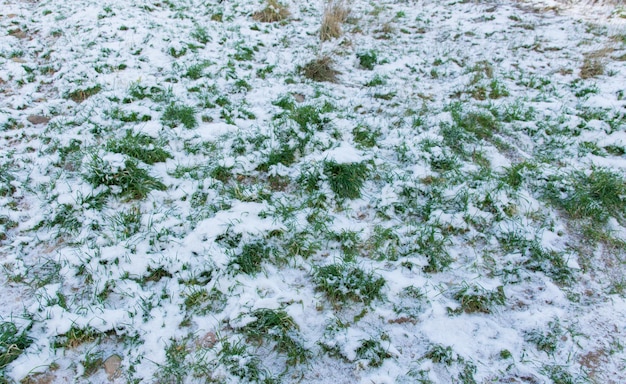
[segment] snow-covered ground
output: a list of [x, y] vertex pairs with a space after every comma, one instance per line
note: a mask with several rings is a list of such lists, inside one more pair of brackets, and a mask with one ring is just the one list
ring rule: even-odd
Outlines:
[[[619, 3], [580, 4], [546, 1], [350, 1], [334, 4], [347, 11], [338, 36], [320, 42], [320, 30], [326, 3], [285, 1], [288, 18], [269, 24], [258, 20], [265, 0], [74, 0], [0, 1], [0, 371], [0, 382], [183, 383], [625, 383], [626, 375], [626, 6]], [[314, 71], [335, 70], [335, 82], [309, 79]]]

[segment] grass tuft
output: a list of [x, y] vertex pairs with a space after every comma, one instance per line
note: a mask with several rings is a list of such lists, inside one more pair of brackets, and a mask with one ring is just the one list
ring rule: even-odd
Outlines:
[[98, 339], [103, 335], [100, 332], [93, 328], [88, 326], [83, 328], [74, 325], [65, 333], [56, 337], [54, 343], [54, 348], [61, 348], [61, 347], [70, 349], [75, 348], [85, 343], [89, 343]]
[[153, 190], [165, 190], [166, 186], [158, 179], [149, 175], [148, 171], [140, 167], [137, 160], [133, 159], [128, 159], [124, 161], [123, 167], [114, 167], [109, 163], [96, 154], [93, 154], [87, 166], [87, 171], [84, 176], [85, 180], [91, 184], [96, 188], [102, 186], [113, 187], [113, 193], [129, 199], [143, 199]]
[[427, 273], [435, 273], [442, 272], [450, 266], [454, 260], [450, 255], [446, 248], [449, 241], [447, 237], [443, 235], [439, 229], [433, 226], [426, 226], [420, 229], [415, 239], [415, 243], [418, 247], [418, 252], [427, 257], [427, 265], [422, 268], [423, 271]]
[[462, 313], [484, 313], [488, 314], [492, 312], [492, 307], [495, 305], [505, 305], [506, 297], [502, 286], [497, 287], [496, 291], [488, 291], [481, 287], [476, 285], [470, 285], [464, 284], [461, 288], [456, 291], [453, 296], [455, 300], [459, 301], [460, 307], [457, 309], [450, 312], [457, 314]]
[[184, 304], [186, 309], [194, 314], [203, 315], [210, 313], [218, 312], [224, 309], [227, 299], [225, 294], [216, 288], [214, 287], [210, 290], [203, 288], [193, 288], [190, 292], [185, 294]]
[[430, 359], [433, 363], [440, 364], [438, 363], [444, 364], [448, 366], [452, 365], [457, 359], [457, 355], [450, 346], [444, 347], [443, 345], [437, 344], [430, 348], [423, 357]]
[[11, 196], [16, 191], [16, 187], [11, 183], [15, 180], [15, 176], [9, 171], [10, 166], [8, 163], [0, 165], [0, 197]]
[[350, 12], [350, 10], [343, 0], [329, 0], [324, 10], [320, 30], [320, 39], [322, 42], [334, 39], [340, 37], [343, 33], [341, 26], [347, 19]]
[[358, 58], [360, 67], [369, 70], [373, 70], [376, 64], [378, 64], [378, 57], [377, 52], [373, 50], [368, 51], [360, 52], [356, 54], [357, 58]]
[[153, 164], [166, 161], [168, 159], [173, 157], [170, 153], [163, 148], [163, 143], [147, 135], [140, 133], [133, 133], [130, 129], [122, 139], [112, 139], [107, 142], [106, 149], [112, 152], [124, 154], [130, 156], [147, 164]]
[[338, 163], [334, 161], [324, 161], [324, 172], [328, 179], [331, 189], [339, 199], [355, 199], [361, 197], [361, 189], [367, 177], [369, 172], [367, 164], [363, 162], [359, 163]]
[[237, 269], [242, 272], [249, 275], [254, 275], [262, 271], [262, 263], [270, 259], [273, 250], [262, 242], [258, 241], [249, 244], [245, 244], [241, 252], [234, 257], [230, 264], [236, 266]]
[[195, 117], [195, 109], [189, 106], [179, 105], [172, 103], [166, 109], [163, 114], [162, 119], [163, 124], [172, 128], [180, 124], [182, 124], [185, 128], [190, 129], [194, 128], [198, 125], [197, 121]]
[[0, 325], [0, 369], [3, 369], [16, 359], [31, 345], [32, 341], [27, 335], [25, 330], [20, 332], [15, 324], [11, 322], [2, 322]]
[[564, 180], [554, 180], [548, 184], [546, 196], [554, 205], [563, 209], [574, 219], [587, 219], [596, 224], [605, 224], [610, 216], [622, 220], [626, 214], [626, 180], [619, 174], [605, 168], [595, 168], [590, 172], [576, 171], [566, 176]]
[[274, 383], [273, 379], [266, 370], [262, 369], [260, 359], [255, 355], [248, 353], [246, 345], [242, 342], [232, 343], [228, 341], [224, 341], [218, 355], [219, 362], [226, 367], [229, 373], [247, 382], [262, 383]]
[[294, 365], [306, 362], [311, 356], [310, 352], [305, 348], [299, 340], [298, 327], [292, 317], [282, 310], [275, 310], [262, 308], [256, 310], [249, 314], [256, 319], [241, 329], [248, 339], [262, 345], [264, 339], [269, 339], [275, 342], [275, 349], [279, 352], [287, 355], [287, 365]]
[[82, 89], [78, 89], [68, 93], [66, 97], [77, 103], [81, 103], [90, 97], [100, 92], [103, 88], [99, 85], [95, 85], [95, 86], [87, 88]]
[[510, 233], [500, 240], [500, 244], [504, 251], [509, 253], [514, 252], [520, 252], [526, 259], [523, 263], [524, 267], [533, 272], [542, 272], [559, 284], [567, 284], [572, 280], [573, 272], [568, 266], [567, 262], [562, 253], [546, 249], [542, 247], [538, 240], [529, 240], [515, 233]]
[[604, 64], [600, 59], [596, 58], [591, 58], [587, 57], [583, 62], [583, 64], [580, 69], [579, 76], [582, 79], [587, 79], [597, 77], [603, 75], [605, 71]]
[[380, 341], [375, 339], [370, 339], [362, 341], [360, 346], [356, 350], [356, 354], [357, 358], [366, 361], [368, 366], [376, 368], [382, 366], [385, 359], [392, 357], [392, 356], [387, 349], [383, 347]]
[[374, 129], [370, 127], [362, 125], [357, 125], [352, 131], [354, 141], [364, 148], [371, 148], [377, 145], [377, 140], [381, 135], [380, 130]]
[[337, 82], [337, 76], [341, 73], [333, 68], [334, 61], [331, 57], [327, 55], [323, 55], [311, 61], [302, 67], [301, 72], [305, 77], [314, 81], [321, 82]]
[[546, 353], [549, 355], [553, 355], [557, 350], [561, 338], [563, 334], [563, 331], [558, 320], [549, 321], [547, 331], [543, 331], [539, 329], [535, 329], [526, 333], [525, 340], [535, 345], [537, 349]]
[[266, 0], [265, 3], [266, 3], [265, 8], [252, 14], [252, 18], [257, 21], [266, 23], [270, 23], [282, 21], [288, 18], [291, 14], [287, 6], [280, 3], [276, 0]]
[[367, 273], [356, 266], [344, 263], [340, 264], [333, 264], [326, 266], [316, 268], [313, 278], [317, 290], [323, 292], [330, 301], [336, 306], [341, 306], [341, 304], [347, 304], [349, 301], [362, 302], [368, 306], [374, 300], [382, 298], [382, 289], [386, 282], [383, 278], [372, 273]]

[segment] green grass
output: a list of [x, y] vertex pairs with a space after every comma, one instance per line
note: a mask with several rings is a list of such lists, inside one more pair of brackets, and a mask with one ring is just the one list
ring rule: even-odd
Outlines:
[[442, 173], [446, 173], [457, 172], [462, 164], [457, 157], [453, 155], [447, 154], [443, 154], [438, 156], [432, 156], [430, 160], [430, 165], [432, 170], [436, 172]]
[[127, 239], [136, 234], [140, 232], [141, 226], [142, 213], [138, 207], [131, 207], [129, 210], [116, 213], [112, 218], [112, 223], [114, 228], [120, 235], [121, 239]]
[[354, 231], [343, 230], [339, 233], [333, 233], [332, 239], [339, 242], [342, 255], [343, 262], [350, 262], [355, 261], [356, 257], [359, 256], [362, 241], [361, 241], [359, 233]]
[[83, 377], [88, 377], [96, 373], [104, 363], [103, 354], [100, 350], [99, 352], [89, 352], [85, 354], [85, 358], [80, 362], [84, 369]]
[[[443, 123], [440, 128], [440, 133], [443, 139], [443, 143], [449, 148], [451, 149], [453, 153], [463, 157], [467, 156], [466, 146], [470, 144], [474, 140], [463, 127], [457, 124], [453, 124]], [[446, 158], [450, 158], [450, 156], [445, 156]]]
[[376, 51], [370, 50], [369, 51], [359, 52], [356, 55], [359, 62], [360, 67], [367, 70], [373, 70], [378, 63], [378, 56]]
[[77, 234], [82, 227], [82, 222], [80, 217], [80, 213], [70, 204], [62, 204], [57, 207], [54, 213], [54, 217], [46, 224], [50, 227], [56, 227], [60, 234]]
[[[562, 22], [563, 32], [581, 32], [556, 43], [539, 34], [560, 17], [545, 19], [524, 11], [486, 5], [482, 14], [464, 1], [408, 7], [402, 2], [356, 2], [328, 0], [346, 7], [341, 37], [321, 44], [318, 33], [324, 7], [273, 0], [196, 2], [161, 0], [135, 6], [127, 16], [121, 6], [99, 5], [95, 13], [106, 16], [79, 49], [62, 44], [40, 51], [34, 43], [39, 19], [63, 21], [47, 40], [81, 35], [81, 29], [63, 30], [68, 13], [60, 8], [30, 19], [23, 13], [3, 19], [10, 37], [1, 57], [10, 64], [1, 82], [12, 108], [0, 111], [0, 140], [6, 153], [0, 156], [0, 254], [9, 292], [24, 293], [31, 325], [0, 323], [0, 383], [76, 377], [77, 382], [104, 380], [103, 360], [115, 352], [124, 358], [120, 381], [172, 383], [274, 383], [330, 381], [346, 373], [346, 381], [386, 380], [396, 383], [470, 383], [530, 380], [564, 383], [622, 378], [607, 370], [622, 362], [625, 352], [617, 334], [590, 344], [595, 334], [569, 317], [514, 323], [515, 345], [483, 337], [507, 326], [508, 314], [555, 309], [570, 315], [585, 307], [621, 300], [626, 294], [620, 225], [626, 225], [626, 174], [622, 168], [626, 147], [619, 139], [626, 128], [626, 89], [618, 88], [626, 45], [610, 38], [610, 28]], [[419, 331], [439, 316], [443, 322], [496, 322], [476, 330], [469, 349]], [[102, 315], [122, 309], [122, 323], [106, 333], [100, 323], [70, 323], [44, 341], [39, 336], [67, 314]], [[21, 379], [34, 352], [49, 356], [48, 347], [57, 362]], [[604, 47], [605, 75], [599, 76], [583, 51]], [[154, 363], [145, 348], [156, 331], [162, 334]], [[499, 21], [534, 25], [538, 36], [518, 28], [499, 28]], [[506, 41], [505, 50], [489, 57], [489, 45]], [[545, 286], [558, 300], [536, 300]], [[76, 66], [65, 66], [56, 58], [73, 56]], [[81, 80], [83, 67], [101, 79]], [[588, 79], [580, 79], [582, 64], [587, 65]], [[598, 367], [581, 361], [588, 354]]]
[[[404, 287], [397, 296], [397, 300], [393, 307], [395, 313], [405, 319], [410, 320], [416, 320], [421, 313], [428, 307], [428, 301], [425, 292], [421, 289], [412, 285]], [[412, 271], [414, 264], [405, 261], [402, 265]]]
[[157, 375], [161, 380], [160, 382], [177, 383], [183, 383], [189, 372], [189, 367], [186, 361], [187, 358], [190, 353], [190, 349], [186, 344], [186, 340], [177, 340], [171, 339], [169, 344], [165, 349], [166, 362], [160, 366]]
[[515, 190], [519, 190], [525, 181], [529, 176], [534, 176], [537, 166], [533, 163], [526, 161], [524, 161], [506, 168], [504, 173], [501, 177], [501, 180], [506, 184]]
[[313, 278], [316, 285], [316, 290], [324, 293], [334, 306], [340, 307], [347, 304], [351, 301], [357, 302], [361, 302], [368, 305], [377, 299], [382, 299], [382, 289], [386, 283], [384, 279], [371, 272], [369, 273], [354, 265], [344, 263], [340, 263], [315, 268]]
[[465, 284], [453, 294], [453, 298], [459, 302], [460, 306], [458, 309], [451, 311], [454, 313], [465, 313], [469, 314], [476, 313], [492, 313], [492, 308], [497, 305], [505, 305], [506, 297], [502, 286], [497, 287], [496, 291], [488, 291], [481, 287], [476, 285], [471, 285]]
[[361, 197], [361, 190], [366, 179], [369, 174], [369, 169], [368, 164], [364, 162], [358, 163], [338, 163], [334, 161], [325, 161], [323, 167], [324, 173], [327, 177], [331, 189], [337, 198], [342, 199], [355, 199]]
[[110, 113], [111, 118], [119, 120], [125, 123], [133, 123], [146, 122], [151, 120], [153, 118], [147, 114], [140, 114], [139, 112], [133, 111], [127, 112], [117, 107], [111, 110]]
[[127, 130], [125, 136], [120, 139], [112, 139], [107, 142], [106, 149], [111, 152], [124, 154], [151, 165], [156, 163], [163, 162], [173, 157], [165, 148], [164, 142], [142, 133], [134, 133], [130, 130]]
[[581, 378], [574, 377], [571, 373], [567, 371], [567, 367], [559, 365], [544, 365], [542, 368], [542, 372], [549, 377], [553, 384], [579, 384], [588, 383], [589, 381], [585, 379]]
[[500, 81], [497, 79], [492, 79], [489, 84], [489, 92], [488, 97], [491, 99], [497, 99], [509, 96], [510, 95], [509, 91], [505, 85]]
[[196, 127], [198, 123], [195, 116], [196, 110], [192, 107], [178, 104], [172, 103], [168, 105], [163, 114], [161, 120], [163, 124], [172, 128], [181, 125], [188, 129], [192, 129]]
[[67, 332], [56, 337], [53, 343], [55, 348], [64, 348], [73, 349], [83, 344], [93, 342], [100, 339], [104, 334], [95, 329], [89, 326], [85, 327], [79, 327], [74, 324]]
[[108, 162], [104, 160], [97, 154], [93, 154], [88, 164], [86, 173], [83, 175], [86, 181], [96, 188], [100, 186], [105, 186], [110, 187], [111, 192], [127, 199], [143, 199], [153, 190], [157, 190], [164, 191], [167, 187], [160, 180], [150, 175], [147, 170], [140, 167], [137, 160], [133, 159], [129, 159], [125, 160], [123, 169], [114, 169]]
[[184, 75], [184, 76], [189, 78], [193, 80], [197, 80], [203, 77], [204, 75], [204, 70], [212, 65], [212, 63], [207, 61], [199, 63], [195, 64], [194, 64], [188, 67]]
[[552, 204], [562, 209], [573, 219], [585, 219], [600, 225], [606, 223], [610, 216], [622, 221], [626, 214], [626, 181], [622, 175], [605, 168], [593, 168], [591, 172], [575, 171], [558, 180], [553, 180], [549, 183], [545, 195]]
[[324, 118], [322, 114], [330, 112], [331, 108], [326, 106], [320, 108], [314, 105], [305, 105], [300, 107], [293, 107], [289, 115], [289, 118], [296, 122], [303, 132], [307, 132], [320, 131], [324, 129], [325, 125], [329, 123], [331, 119]]
[[396, 96], [397, 92], [395, 91], [390, 91], [392, 92], [380, 93], [375, 93], [371, 96], [376, 99], [388, 101], [393, 99]]
[[[422, 359], [430, 359], [433, 363], [445, 365], [447, 367], [446, 371], [451, 373], [455, 371], [459, 373], [457, 377], [452, 376], [448, 377], [449, 382], [457, 382], [465, 384], [477, 384], [474, 374], [476, 373], [476, 365], [472, 362], [455, 353], [451, 346], [444, 346], [440, 344], [435, 344], [425, 353]], [[454, 369], [450, 369], [454, 366]]]
[[533, 243], [529, 248], [530, 256], [528, 261], [524, 264], [527, 269], [531, 271], [539, 271], [544, 273], [549, 277], [550, 277], [557, 283], [565, 285], [570, 283], [574, 275], [572, 270], [568, 267], [567, 262], [564, 258], [562, 253], [542, 248]]
[[449, 366], [453, 364], [457, 359], [457, 355], [450, 346], [445, 347], [442, 345], [438, 344], [433, 346], [424, 354], [423, 358], [429, 359], [434, 363], [439, 364], [443, 364]]
[[6, 240], [8, 231], [15, 228], [19, 227], [19, 223], [10, 219], [8, 216], [0, 215], [0, 241], [5, 240]]
[[188, 47], [184, 46], [177, 47], [171, 46], [167, 49], [167, 53], [174, 58], [179, 58], [185, 55], [188, 51]]
[[15, 324], [11, 322], [2, 322], [0, 325], [0, 375], [2, 375], [2, 371], [13, 361], [19, 357], [32, 343], [32, 339], [27, 334], [27, 330], [19, 330]]
[[414, 239], [415, 245], [417, 246], [416, 251], [427, 258], [427, 264], [421, 269], [427, 273], [437, 273], [445, 271], [450, 266], [454, 260], [450, 255], [446, 248], [449, 243], [449, 239], [437, 228], [432, 226], [426, 226], [419, 228]]
[[173, 276], [165, 267], [161, 266], [154, 267], [148, 266], [145, 274], [139, 279], [136, 280], [143, 285], [145, 285], [151, 282], [158, 282], [164, 278], [172, 278]]
[[211, 37], [209, 33], [209, 31], [206, 27], [196, 24], [193, 31], [191, 32], [190, 36], [196, 40], [198, 42], [202, 44], [206, 44], [210, 42], [211, 41]]
[[574, 275], [573, 271], [569, 268], [562, 252], [553, 251], [542, 247], [538, 240], [529, 240], [518, 234], [514, 233], [508, 233], [500, 239], [500, 244], [503, 250], [508, 253], [519, 252], [524, 256], [525, 260], [520, 266], [525, 267], [527, 270], [535, 272], [542, 272], [559, 284], [566, 285], [571, 282]]
[[298, 327], [291, 316], [282, 310], [262, 309], [258, 309], [248, 314], [256, 319], [244, 326], [241, 330], [249, 340], [260, 345], [263, 344], [263, 340], [269, 339], [275, 343], [275, 350], [286, 355], [288, 365], [294, 365], [306, 362], [311, 357], [311, 353], [303, 345], [298, 334]]
[[377, 260], [386, 260], [395, 261], [398, 259], [400, 243], [400, 238], [393, 228], [388, 228], [378, 225], [374, 227], [372, 235], [365, 243], [361, 245], [366, 255], [371, 258]]
[[458, 127], [471, 134], [471, 138], [482, 140], [491, 140], [495, 133], [499, 131], [500, 125], [495, 116], [489, 110], [482, 110], [463, 112], [461, 104], [455, 104], [450, 108], [453, 121]]
[[512, 103], [504, 105], [499, 112], [498, 115], [504, 122], [510, 123], [516, 121], [533, 121], [536, 117], [536, 111], [533, 106], [528, 106], [518, 99]]
[[15, 177], [11, 171], [11, 167], [9, 163], [5, 163], [0, 165], [0, 197], [4, 197], [11, 196], [16, 191], [16, 187], [12, 183], [15, 179]]
[[356, 355], [359, 360], [363, 360], [367, 362], [367, 366], [376, 368], [382, 366], [385, 360], [392, 357], [392, 356], [386, 348], [384, 348], [380, 340], [374, 339], [370, 339], [366, 340], [362, 340], [359, 347], [356, 350]]
[[544, 352], [552, 356], [557, 350], [559, 346], [563, 331], [558, 320], [549, 321], [546, 331], [537, 329], [527, 332], [525, 336], [525, 340], [535, 345], [536, 349]]
[[236, 51], [232, 56], [234, 60], [239, 61], [252, 61], [254, 58], [255, 53], [255, 49], [245, 46], [242, 41], [242, 43], [238, 43], [236, 46]]
[[386, 78], [383, 77], [377, 74], [376, 73], [373, 78], [364, 84], [364, 86], [369, 87], [375, 87], [385, 85], [387, 82]]
[[209, 313], [214, 313], [223, 310], [226, 304], [227, 298], [225, 294], [216, 288], [214, 286], [212, 289], [208, 290], [204, 288], [192, 288], [189, 292], [184, 294], [184, 304], [186, 309], [192, 313], [200, 315], [205, 315]]
[[267, 172], [271, 166], [275, 165], [280, 164], [287, 166], [293, 165], [296, 160], [296, 152], [297, 148], [285, 144], [277, 148], [271, 149], [267, 157], [267, 160], [259, 165], [256, 169], [260, 171]]
[[130, 96], [130, 98], [124, 100], [125, 103], [129, 103], [135, 100], [143, 100], [147, 98], [154, 102], [161, 102], [166, 101], [173, 97], [171, 91], [172, 90], [165, 90], [157, 86], [142, 86], [139, 82], [135, 82], [130, 85], [128, 92]]
[[243, 341], [237, 342], [225, 341], [221, 343], [221, 348], [218, 353], [218, 358], [219, 364], [225, 366], [229, 373], [245, 382], [269, 384], [275, 383], [274, 379], [270, 373], [262, 367], [259, 357], [248, 352], [246, 345]]
[[263, 262], [271, 261], [273, 249], [266, 245], [261, 241], [258, 241], [250, 243], [244, 245], [240, 253], [236, 254], [230, 262], [230, 266], [234, 266], [235, 270], [250, 275], [254, 275], [261, 272]]
[[223, 183], [227, 183], [233, 176], [232, 167], [228, 167], [219, 165], [217, 166], [216, 166], [209, 172], [209, 176]]

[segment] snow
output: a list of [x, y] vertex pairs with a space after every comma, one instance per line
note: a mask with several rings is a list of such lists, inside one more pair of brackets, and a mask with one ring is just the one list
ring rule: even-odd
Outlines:
[[[211, 0], [29, 2], [5, 0], [0, 8], [0, 257], [3, 272], [0, 321], [15, 323], [33, 342], [0, 373], [5, 380], [18, 382], [38, 372], [52, 375], [55, 382], [106, 382], [102, 367], [92, 374], [86, 368], [89, 357], [121, 355], [123, 373], [112, 382], [261, 382], [242, 373], [249, 364], [285, 383], [412, 383], [418, 373], [437, 383], [459, 382], [463, 368], [474, 367], [475, 382], [550, 381], [549, 367], [561, 366], [576, 381], [617, 383], [626, 381], [624, 270], [625, 212], [613, 212], [601, 229], [610, 240], [587, 240], [584, 226], [545, 198], [546, 187], [576, 169], [589, 174], [599, 166], [626, 177], [626, 114], [625, 23], [620, 5], [545, 0], [469, 2], [353, 0], [342, 38], [319, 42], [319, 26], [324, 4], [286, 1], [293, 16], [283, 23], [258, 23], [250, 15], [264, 5], [259, 1], [220, 2]], [[150, 176], [163, 182], [165, 190], [154, 189], [144, 198], [114, 196], [122, 187], [89, 184], [87, 163], [95, 156], [104, 161], [108, 171], [124, 175], [134, 154], [110, 152], [107, 141], [124, 137], [128, 130], [154, 138], [143, 150], [166, 149], [173, 157], [152, 165], [137, 159]], [[379, 298], [368, 304], [356, 301], [334, 303], [314, 280], [319, 267], [345, 262], [386, 281]], [[252, 313], [257, 309], [284, 310], [297, 326], [289, 332], [311, 353], [308, 362], [289, 366], [273, 338], [279, 328], [270, 328], [262, 342], [247, 339], [242, 328], [258, 319]], [[367, 163], [369, 173], [357, 199], [336, 197], [322, 163]], [[340, 73], [338, 83], [315, 82], [302, 77], [298, 68], [322, 53], [330, 55]], [[291, 94], [295, 108], [311, 105], [325, 110], [321, 126], [302, 130], [275, 101]], [[490, 304], [488, 311], [469, 313], [453, 294], [466, 285], [478, 292], [505, 292], [505, 304]], [[258, 273], [245, 274], [233, 260], [256, 242], [269, 248]], [[169, 105], [193, 106], [197, 127], [168, 127], [160, 120]], [[498, 124], [487, 133], [474, 125], [456, 137], [455, 102], [466, 124], [474, 124], [466, 112], [492, 113]], [[542, 351], [528, 336], [531, 332], [547, 335], [556, 320], [561, 328], [554, 352]], [[585, 59], [599, 53], [605, 73], [585, 80], [579, 74]], [[95, 329], [99, 337], [69, 346], [59, 345], [71, 329]], [[379, 366], [358, 354], [366, 341], [376, 341], [386, 354]], [[425, 357], [434, 346], [451, 347], [455, 361], [449, 365]], [[376, 51], [378, 60], [372, 71], [360, 68], [357, 52]], [[229, 366], [223, 352], [227, 345], [245, 348], [235, 369]], [[523, 160], [537, 166], [520, 169], [520, 185], [509, 186], [510, 170]], [[450, 265], [435, 273], [425, 268], [442, 253], [450, 258]], [[357, 125], [378, 133], [373, 145], [353, 134]], [[563, 264], [532, 261], [533, 251], [560, 256]], [[112, 116], [116, 108], [125, 115], [149, 116], [149, 121], [123, 121]], [[535, 110], [530, 119], [505, 115], [516, 107]], [[215, 345], [200, 348], [196, 341], [211, 331], [217, 338]], [[509, 91], [505, 97], [490, 96], [490, 88], [499, 84]], [[553, 275], [564, 268], [573, 276], [566, 284]], [[30, 124], [28, 116], [50, 117], [46, 125]], [[198, 79], [191, 72], [195, 65], [207, 65]], [[285, 146], [294, 150], [293, 160], [280, 152]], [[584, 359], [595, 354], [600, 357], [593, 367]], [[376, 75], [384, 80], [382, 85], [368, 85]], [[93, 95], [85, 95], [95, 85], [102, 88]], [[270, 165], [270, 154], [284, 156]]]

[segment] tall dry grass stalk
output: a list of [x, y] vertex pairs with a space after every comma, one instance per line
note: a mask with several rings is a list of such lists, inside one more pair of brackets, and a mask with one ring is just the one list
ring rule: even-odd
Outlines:
[[351, 9], [345, 0], [328, 0], [328, 1], [325, 7], [320, 30], [320, 41], [327, 41], [341, 36], [343, 32], [341, 26], [347, 19]]

